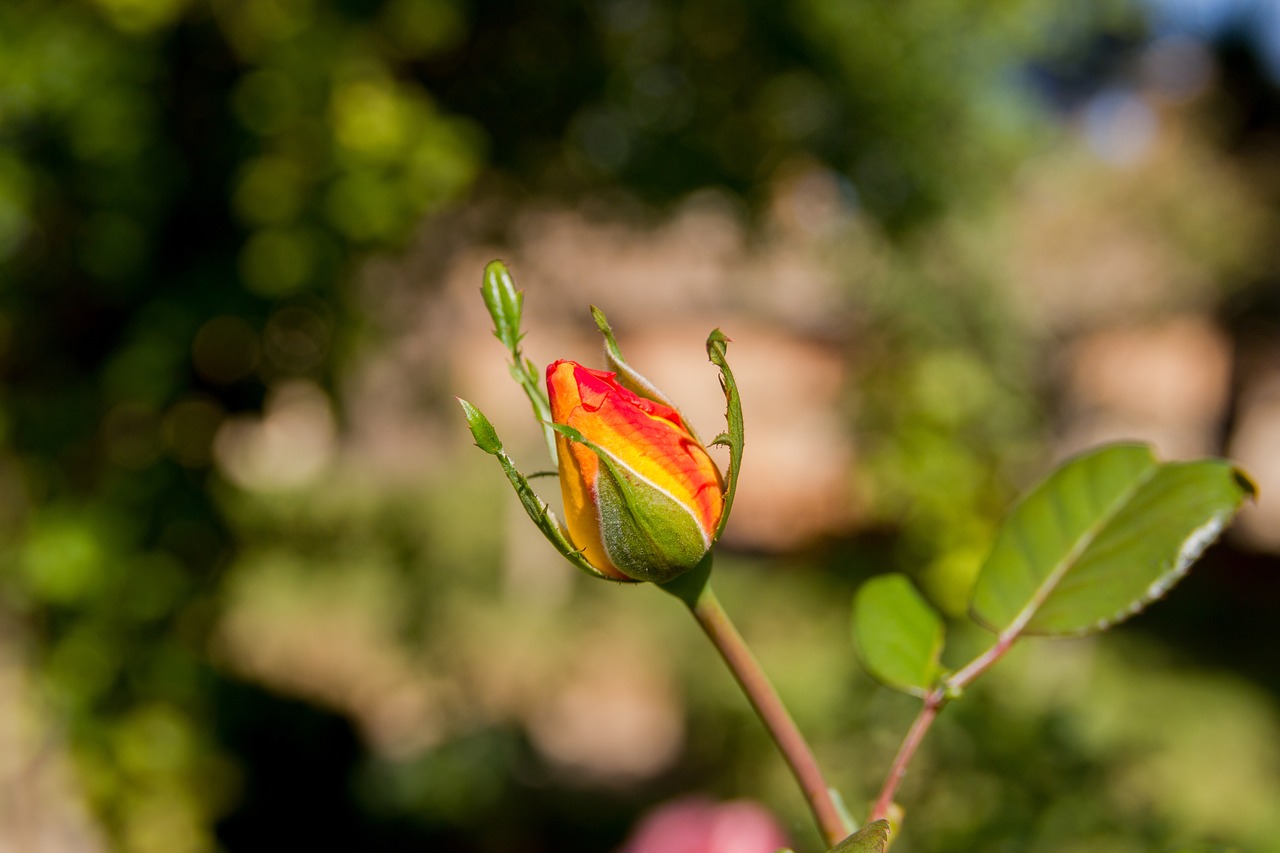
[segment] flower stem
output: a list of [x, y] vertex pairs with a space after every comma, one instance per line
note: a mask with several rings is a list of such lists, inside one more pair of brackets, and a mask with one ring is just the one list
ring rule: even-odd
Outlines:
[[781, 752], [800, 786], [821, 831], [829, 844], [834, 845], [852, 833], [854, 829], [836, 803], [811, 750], [769, 679], [707, 584], [702, 587], [689, 609], [724, 660]]
[[868, 821], [890, 817], [894, 797], [909, 764], [938, 714], [951, 698], [959, 696], [962, 690], [1004, 656], [1010, 649], [1019, 636], [1020, 627], [1002, 633], [995, 644], [963, 668], [949, 677], [923, 697], [923, 705], [896, 754]]
[[946, 702], [945, 695], [942, 690], [934, 690], [925, 696], [923, 706], [911, 726], [893, 761], [888, 774], [868, 820], [890, 819], [895, 794], [906, 772], [907, 767], [915, 754], [937, 715]]

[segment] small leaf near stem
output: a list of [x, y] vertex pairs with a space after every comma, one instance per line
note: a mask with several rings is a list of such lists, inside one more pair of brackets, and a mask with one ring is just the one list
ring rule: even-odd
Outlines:
[[575, 566], [593, 577], [622, 582], [628, 582], [605, 575], [591, 565], [573, 545], [550, 507], [534, 492], [527, 479], [518, 469], [503, 449], [503, 445], [491, 423], [480, 410], [465, 400], [457, 398], [467, 418], [469, 427], [478, 447], [497, 458], [529, 517], [560, 554]]
[[871, 578], [860, 587], [854, 599], [852, 626], [855, 644], [860, 660], [871, 675], [886, 686], [923, 698], [935, 685], [941, 673], [939, 658], [943, 647], [944, 631], [942, 617], [923, 599], [907, 576], [899, 573], [890, 573]]
[[730, 339], [717, 328], [708, 337], [706, 345], [709, 360], [719, 368], [721, 384], [726, 400], [726, 416], [728, 431], [716, 436], [710, 444], [729, 447], [730, 459], [722, 515], [714, 539], [718, 540], [728, 522], [738, 482], [742, 460], [744, 441], [744, 424], [738, 387], [727, 361], [727, 345]]
[[710, 559], [709, 553], [700, 566], [662, 587], [685, 603], [728, 667], [782, 754], [796, 779], [822, 833], [828, 844], [836, 845], [853, 832], [853, 827], [836, 803], [811, 750], [772, 684], [716, 597], [708, 582]]
[[864, 826], [856, 833], [843, 840], [829, 851], [829, 853], [884, 853], [888, 848], [890, 825], [886, 819], [878, 819]]
[[523, 293], [516, 288], [512, 276], [503, 262], [495, 260], [487, 264], [484, 271], [481, 292], [486, 307], [495, 325], [494, 334], [510, 353], [510, 374], [521, 387], [530, 401], [535, 417], [543, 425], [544, 437], [553, 466], [559, 463], [554, 434], [545, 425], [552, 420], [547, 393], [535, 364], [523, 356], [520, 343], [524, 336], [521, 330]]

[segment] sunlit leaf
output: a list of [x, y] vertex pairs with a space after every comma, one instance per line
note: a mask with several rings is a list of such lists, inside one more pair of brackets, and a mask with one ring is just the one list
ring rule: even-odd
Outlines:
[[1105, 447], [1070, 460], [1021, 500], [1006, 519], [977, 581], [971, 605], [974, 617], [992, 629], [1003, 633], [1078, 634], [1103, 629], [1134, 614], [1168, 590], [1219, 534], [1244, 501], [1257, 491], [1245, 475], [1227, 461], [1214, 459], [1183, 463], [1160, 463], [1147, 445], [1122, 444]]
[[863, 664], [873, 677], [890, 687], [916, 695], [923, 695], [931, 688], [940, 673], [939, 658], [943, 645], [943, 624], [938, 614], [921, 596], [906, 575], [890, 574], [873, 578], [862, 585], [854, 599], [853, 616], [854, 640]]
[[870, 823], [863, 827], [856, 833], [842, 841], [829, 851], [829, 853], [883, 853], [887, 848], [890, 829], [889, 823], [882, 819]]

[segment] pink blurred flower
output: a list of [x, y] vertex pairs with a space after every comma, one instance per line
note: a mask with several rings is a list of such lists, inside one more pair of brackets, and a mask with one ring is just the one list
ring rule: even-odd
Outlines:
[[772, 853], [790, 844], [779, 823], [767, 809], [756, 803], [745, 800], [717, 803], [707, 798], [689, 797], [660, 805], [642, 819], [618, 853]]

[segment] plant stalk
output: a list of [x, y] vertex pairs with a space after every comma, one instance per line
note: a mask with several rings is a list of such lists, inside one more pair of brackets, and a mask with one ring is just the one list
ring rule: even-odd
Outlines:
[[923, 697], [923, 705], [898, 750], [868, 820], [889, 819], [895, 794], [906, 772], [908, 766], [938, 714], [951, 698], [958, 696], [963, 689], [1005, 655], [1019, 637], [1021, 625], [1000, 634], [996, 643], [959, 671], [949, 677]]
[[854, 831], [843, 812], [837, 805], [810, 748], [772, 684], [707, 583], [703, 586], [690, 610], [729, 668], [781, 752], [797, 781], [828, 844], [835, 845]]
[[946, 702], [945, 693], [939, 689], [931, 692], [925, 696], [922, 708], [913, 722], [894, 759], [869, 817], [869, 821], [890, 818], [897, 789], [905, 775], [909, 764], [939, 712]]

